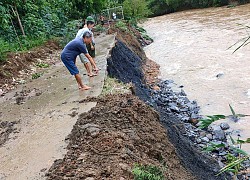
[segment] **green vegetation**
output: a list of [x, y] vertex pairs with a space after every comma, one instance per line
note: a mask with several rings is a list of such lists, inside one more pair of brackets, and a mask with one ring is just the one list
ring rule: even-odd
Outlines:
[[[250, 138], [244, 141], [245, 140], [240, 140], [239, 138], [236, 140], [235, 140], [230, 136], [233, 146], [230, 146], [230, 148], [228, 148], [232, 151], [228, 151], [227, 155], [226, 156], [226, 166], [222, 168], [218, 174], [216, 175], [218, 175], [224, 172], [230, 172], [234, 173], [235, 179], [238, 174], [239, 174], [242, 169], [243, 171], [243, 163], [246, 161], [250, 160], [250, 155], [246, 152], [241, 149], [242, 144], [249, 143], [250, 143]], [[235, 156], [235, 153], [239, 155], [237, 156]]]
[[135, 180], [161, 180], [165, 179], [164, 177], [164, 173], [159, 167], [152, 165], [142, 165], [136, 164], [132, 171]]
[[106, 0], [99, 0], [95, 1], [89, 0], [74, 0], [70, 1], [66, 0], [35, 0], [37, 1], [29, 0], [11, 0], [13, 1], [5, 0], [1, 0], [0, 5], [0, 61], [5, 61], [8, 52], [24, 51], [34, 47], [42, 44], [48, 40], [54, 37], [61, 37], [63, 46], [65, 43], [73, 38], [79, 26], [79, 22], [74, 21], [74, 19], [81, 19], [92, 13], [100, 12], [106, 5]]
[[150, 15], [151, 14], [151, 10], [150, 10], [148, 5], [148, 1], [144, 0], [125, 0], [123, 3], [124, 11], [125, 15], [128, 19], [131, 18], [139, 19], [144, 18]]
[[121, 29], [123, 31], [127, 31], [128, 30], [127, 25], [122, 21], [120, 21], [116, 23], [115, 26], [117, 28]]
[[[241, 39], [234, 44], [227, 49], [229, 49], [237, 45], [239, 46], [232, 52], [234, 53], [243, 47], [249, 44], [250, 44], [250, 35], [248, 35], [248, 36]], [[250, 26], [245, 26], [241, 24], [238, 25], [245, 27], [247, 32], [250, 30]], [[239, 44], [241, 45], [238, 45]]]
[[219, 149], [220, 148], [224, 148], [225, 146], [225, 144], [221, 143], [222, 144], [218, 144], [210, 143], [210, 144], [202, 150], [205, 152], [212, 152]]
[[36, 73], [32, 74], [32, 79], [37, 79], [43, 75], [43, 73]]
[[40, 63], [36, 64], [37, 67], [44, 68], [48, 68], [49, 66], [49, 64], [45, 63]]
[[131, 93], [130, 88], [133, 86], [130, 84], [125, 84], [121, 82], [120, 83], [117, 79], [108, 77], [105, 80], [103, 89], [102, 94], [102, 95], [113, 94], [118, 94]]
[[236, 114], [234, 110], [230, 104], [229, 105], [230, 109], [232, 113], [232, 115], [224, 116], [226, 115], [218, 115], [206, 116], [206, 118], [204, 119], [199, 120], [200, 125], [199, 126], [200, 129], [202, 129], [206, 128], [211, 124], [214, 122], [219, 120], [228, 118], [233, 120], [236, 121], [240, 118], [243, 117], [250, 116], [248, 115], [240, 114]]
[[[235, 177], [244, 169], [243, 167], [243, 163], [249, 160], [250, 160], [250, 156], [244, 151], [241, 148], [242, 144], [249, 143], [250, 143], [250, 138], [244, 141], [239, 139], [235, 140], [230, 136], [230, 137], [232, 144], [233, 145], [226, 149], [225, 150], [227, 151], [225, 164], [227, 165], [221, 169], [217, 175], [217, 176], [224, 172], [231, 172], [233, 173]], [[203, 149], [203, 151], [208, 152], [212, 152], [221, 148], [225, 148], [225, 144], [222, 143], [220, 144], [209, 143], [211, 144], [209, 145]]]
[[95, 32], [105, 32], [106, 30], [106, 28], [99, 24], [97, 25], [96, 25], [94, 29], [95, 29]]

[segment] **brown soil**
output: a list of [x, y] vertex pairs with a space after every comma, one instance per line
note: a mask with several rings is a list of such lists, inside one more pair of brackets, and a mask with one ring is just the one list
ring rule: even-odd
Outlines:
[[69, 179], [108, 179], [133, 179], [132, 170], [135, 163], [147, 165], [151, 164], [160, 167], [165, 163], [167, 167], [165, 173], [166, 179], [182, 179], [191, 180], [195, 179], [182, 166], [176, 154], [175, 149], [168, 139], [165, 128], [159, 123], [159, 115], [151, 108], [134, 96], [128, 95], [109, 95], [99, 99], [96, 107], [92, 108], [90, 112], [81, 114], [69, 137], [68, 152], [62, 160], [57, 160], [47, 173], [48, 179], [54, 180]]
[[145, 53], [140, 42], [142, 42], [141, 36], [139, 32], [135, 29], [131, 27], [129, 27], [127, 28], [131, 31], [124, 31], [118, 28], [114, 28], [114, 27], [109, 29], [108, 33], [111, 34], [116, 32], [117, 34], [116, 38], [120, 40], [143, 60], [143, 64], [142, 66], [145, 79], [147, 84], [153, 87], [159, 82], [158, 76], [160, 73], [160, 66], [155, 62], [147, 58]]
[[124, 31], [118, 28], [110, 28], [108, 32], [108, 34], [110, 34], [117, 33], [117, 34], [116, 38], [123, 42], [127, 47], [128, 47], [136, 54], [141, 58], [144, 60], [148, 59], [147, 58], [143, 49], [140, 43], [136, 37], [129, 31]]
[[46, 42], [43, 46], [35, 48], [26, 52], [16, 53], [12, 53], [8, 54], [7, 60], [1, 64], [0, 65], [0, 89], [1, 89], [6, 92], [7, 91], [17, 84], [13, 79], [21, 78], [19, 77], [23, 78], [25, 77], [25, 73], [28, 73], [31, 68], [30, 64], [38, 62], [45, 59], [50, 60], [52, 60], [46, 63], [51, 64], [55, 61], [52, 56], [55, 51], [59, 49], [59, 45], [58, 42], [54, 41], [50, 41]]

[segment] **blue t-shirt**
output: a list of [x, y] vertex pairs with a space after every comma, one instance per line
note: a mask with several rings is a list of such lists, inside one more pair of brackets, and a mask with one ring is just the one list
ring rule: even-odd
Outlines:
[[64, 48], [61, 54], [61, 57], [65, 60], [75, 61], [77, 56], [81, 54], [81, 53], [86, 54], [88, 54], [88, 51], [85, 44], [82, 39], [83, 38], [75, 38], [75, 39], [69, 42]]

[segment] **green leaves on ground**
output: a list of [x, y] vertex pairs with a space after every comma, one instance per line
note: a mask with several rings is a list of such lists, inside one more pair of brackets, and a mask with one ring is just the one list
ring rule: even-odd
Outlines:
[[137, 164], [132, 171], [135, 180], [162, 180], [166, 178], [164, 178], [164, 174], [163, 172], [159, 167], [152, 165], [141, 165]]
[[32, 74], [32, 79], [37, 79], [43, 75], [43, 73], [36, 73]]
[[199, 128], [202, 129], [206, 128], [211, 124], [214, 122], [219, 120], [228, 118], [232, 120], [236, 121], [241, 117], [245, 117], [250, 115], [238, 114], [236, 114], [232, 106], [229, 104], [230, 109], [232, 113], [232, 115], [224, 116], [226, 115], [218, 115], [206, 116], [207, 118], [199, 120], [200, 124]]
[[206, 128], [207, 127], [214, 122], [221, 119], [225, 119], [227, 117], [224, 115], [215, 115], [211, 116], [207, 116], [207, 117], [208, 118], [199, 120], [200, 124], [199, 128], [202, 129]]
[[37, 67], [44, 68], [48, 68], [49, 66], [49, 64], [45, 63], [40, 63], [36, 64]]
[[211, 152], [220, 148], [224, 148], [225, 146], [225, 144], [221, 143], [220, 144], [210, 143], [210, 144], [202, 150], [205, 152]]

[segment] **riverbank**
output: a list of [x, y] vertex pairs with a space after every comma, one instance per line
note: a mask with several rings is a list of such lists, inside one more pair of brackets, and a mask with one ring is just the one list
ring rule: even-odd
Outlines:
[[[200, 10], [193, 10], [171, 14], [155, 18], [150, 19], [146, 22], [143, 25], [155, 42], [145, 48], [145, 52], [149, 58], [153, 58], [160, 65], [161, 79], [166, 80], [170, 79], [175, 83], [170, 83], [171, 88], [178, 92], [181, 86], [190, 99], [195, 99], [201, 107], [200, 114], [207, 115], [221, 114], [228, 115], [233, 115], [228, 105], [229, 103], [237, 113], [249, 115], [249, 108], [250, 104], [247, 92], [250, 86], [247, 74], [250, 71], [249, 66], [249, 46], [246, 46], [233, 54], [232, 53], [240, 44], [228, 50], [226, 49], [239, 40], [247, 36], [246, 30], [243, 25], [248, 25], [248, 14], [249, 4], [229, 9], [224, 7], [220, 8], [212, 8]], [[225, 159], [232, 154], [237, 157], [237, 153], [228, 150], [228, 145], [239, 147], [231, 139], [247, 140], [250, 136], [249, 132], [249, 116], [240, 118], [238, 121], [233, 121], [233, 118], [229, 118], [215, 122], [208, 130], [208, 133], [201, 132], [198, 139], [194, 142], [202, 149], [208, 147], [213, 151], [213, 156], [225, 163]], [[248, 143], [243, 143], [241, 148], [249, 153], [250, 148]], [[221, 142], [226, 143], [224, 148], [215, 148], [220, 146]], [[193, 138], [195, 133], [191, 133], [189, 137]], [[216, 138], [214, 137], [220, 135], [221, 137]], [[163, 34], [161, 29], [165, 29]], [[220, 140], [216, 142], [212, 139]], [[249, 169], [249, 163], [246, 167]], [[249, 174], [249, 170], [245, 172]], [[215, 142], [215, 145], [210, 144]], [[242, 24], [242, 26], [237, 25]]]
[[[160, 65], [161, 79], [166, 80], [172, 79], [178, 86], [172, 85], [175, 90], [179, 86], [183, 86], [190, 99], [195, 99], [201, 107], [201, 114], [206, 115], [221, 114], [228, 115], [232, 114], [228, 105], [229, 103], [237, 113], [244, 114], [250, 114], [249, 108], [250, 104], [248, 93], [250, 85], [248, 76], [250, 55], [250, 46], [246, 46], [233, 54], [232, 53], [240, 44], [228, 50], [231, 45], [248, 35], [244, 26], [249, 24], [249, 13], [250, 4], [248, 4], [232, 8], [220, 7], [222, 8], [211, 8], [199, 10], [191, 10], [167, 15], [150, 19], [143, 24], [150, 36], [154, 39], [155, 42], [145, 48], [145, 52], [149, 58], [154, 58], [153, 60]], [[236, 123], [230, 120], [223, 120], [218, 122], [219, 124], [223, 122], [230, 124], [232, 137], [237, 139], [239, 134], [241, 139], [245, 140], [250, 137], [249, 122], [249, 117], [245, 117]], [[250, 145], [244, 144], [242, 148], [250, 154]], [[242, 24], [243, 26], [237, 25]]]
[[[73, 89], [74, 93], [78, 92], [71, 83], [71, 89], [61, 87], [66, 85], [63, 83], [58, 87], [59, 80], [53, 81], [53, 77], [50, 81], [51, 88], [57, 92], [66, 93], [66, 95], [50, 92], [41, 94], [36, 98], [51, 99], [50, 104], [56, 103], [56, 110], [47, 112], [45, 116], [33, 109], [37, 106], [29, 107], [31, 101], [19, 104], [26, 110], [21, 112], [27, 115], [27, 111], [35, 111], [35, 116], [42, 116], [27, 126], [35, 133], [28, 133], [21, 135], [26, 141], [19, 141], [20, 146], [28, 140], [29, 144], [24, 145], [28, 149], [32, 149], [32, 153], [16, 149], [18, 142], [13, 138], [2, 147], [7, 148], [3, 157], [14, 157], [21, 154], [22, 159], [21, 164], [18, 158], [14, 158], [15, 168], [20, 171], [12, 170], [11, 176], [20, 175], [22, 171], [22, 177], [31, 178], [35, 176], [31, 172], [33, 168], [20, 169], [23, 163], [29, 161], [29, 165], [35, 165], [36, 171], [47, 162], [51, 165], [53, 160], [57, 159], [49, 169], [43, 168], [36, 178], [45, 179], [79, 179], [86, 178], [90, 180], [103, 178], [108, 179], [133, 179], [138, 175], [145, 175], [147, 167], [154, 170], [147, 175], [156, 175], [162, 179], [194, 179], [211, 180], [231, 178], [228, 174], [223, 173], [219, 176], [215, 176], [221, 168], [216, 159], [200, 151], [194, 143], [203, 131], [197, 128], [195, 122], [199, 117], [199, 107], [195, 102], [188, 99], [184, 91], [174, 92], [172, 88], [173, 81], [160, 81], [157, 77], [159, 72], [158, 65], [146, 57], [143, 49], [144, 41], [128, 29], [124, 30], [113, 28], [110, 33], [117, 32], [115, 47], [109, 47], [110, 53], [106, 61], [106, 41], [106, 36], [101, 37], [102, 43], [96, 43], [101, 51], [98, 55], [98, 64], [102, 65], [101, 76], [95, 77], [93, 82], [96, 87], [104, 82], [98, 78], [105, 78], [106, 62], [108, 75], [116, 78], [124, 83], [129, 83], [130, 94], [104, 95], [98, 98], [86, 98], [86, 96], [93, 96], [93, 91], [86, 91], [81, 95], [70, 98]], [[55, 144], [60, 146], [60, 152], [56, 151], [61, 157], [56, 158], [47, 155]], [[8, 164], [3, 163], [3, 173], [10, 175]], [[39, 141], [39, 133], [47, 132], [44, 141]], [[84, 107], [93, 107], [97, 103], [96, 107], [85, 113]], [[37, 158], [33, 158], [39, 151], [41, 155], [43, 151], [47, 152]], [[35, 104], [39, 107], [47, 101], [39, 101]], [[65, 143], [62, 139], [72, 130]], [[95, 88], [96, 93], [100, 95], [101, 88]], [[49, 142], [58, 140], [59, 143], [50, 144]], [[56, 127], [61, 127], [56, 131], [51, 129]], [[11, 113], [5, 112], [3, 118]], [[66, 150], [61, 149], [68, 143]], [[51, 78], [46, 76], [44, 82]], [[9, 99], [10, 107], [13, 99]], [[45, 111], [52, 108], [48, 106]], [[45, 172], [47, 176], [41, 177]], [[40, 148], [41, 143], [46, 143]], [[15, 104], [14, 108], [20, 108]], [[42, 128], [38, 132], [34, 130]], [[62, 152], [66, 153], [62, 158]], [[44, 156], [49, 157], [47, 161]]]
[[[49, 179], [60, 179], [64, 178], [69, 179], [73, 177], [92, 179], [104, 178], [109, 179], [133, 179], [133, 172], [136, 162], [147, 166], [154, 165], [162, 170], [162, 162], [166, 162], [165, 179], [182, 179], [186, 178], [197, 179], [220, 179], [229, 178], [225, 173], [215, 177], [215, 174], [219, 172], [220, 168], [216, 160], [206, 155], [198, 150], [186, 134], [186, 126], [180, 119], [175, 116], [173, 112], [167, 113], [163, 106], [159, 106], [153, 101], [154, 93], [163, 91], [168, 87], [168, 83], [157, 86], [158, 80], [151, 82], [146, 81], [148, 75], [152, 77], [152, 72], [147, 69], [153, 62], [148, 60], [138, 40], [134, 38], [133, 34], [128, 31], [112, 30], [117, 32], [117, 41], [115, 46], [111, 51], [111, 56], [107, 59], [108, 67], [108, 75], [116, 78], [124, 83], [132, 83], [131, 92], [133, 95], [124, 95], [120, 94], [111, 96], [106, 96], [91, 101], [97, 101], [97, 107], [92, 109], [90, 114], [86, 113], [81, 115], [69, 138], [68, 152], [64, 158], [55, 162], [47, 174]], [[165, 140], [162, 145], [154, 146], [159, 143], [158, 138], [155, 138], [154, 143], [150, 141], [147, 146], [140, 146], [141, 141], [149, 135], [154, 136], [158, 134], [154, 131], [158, 131]], [[172, 147], [168, 146], [167, 150], [172, 149], [172, 158], [165, 152], [160, 149], [170, 142], [174, 145]], [[159, 115], [157, 117], [151, 116], [155, 114], [149, 106], [153, 106], [157, 111]], [[135, 99], [134, 94], [144, 101], [147, 105]], [[150, 155], [151, 150], [157, 152], [157, 156]], [[178, 162], [179, 166], [172, 169], [174, 162]], [[121, 141], [115, 134], [123, 134]], [[117, 141], [120, 142], [118, 150], [109, 147], [117, 147]], [[110, 168], [99, 168], [108, 163]], [[151, 130], [147, 128], [150, 123], [156, 123], [151, 126]], [[160, 130], [161, 124], [166, 128], [164, 131]], [[102, 138], [103, 132], [108, 138]], [[156, 71], [158, 65], [153, 64]], [[130, 141], [127, 141], [125, 137], [130, 137]], [[142, 130], [145, 135], [139, 135]], [[158, 76], [155, 73], [153, 80]], [[127, 142], [132, 145], [126, 146]], [[95, 123], [90, 125], [90, 121]], [[127, 147], [131, 147], [128, 152]], [[178, 177], [175, 172], [179, 172]], [[98, 143], [98, 149], [95, 148]], [[141, 107], [144, 112], [140, 111]], [[187, 111], [192, 112], [189, 108]], [[150, 117], [147, 113], [152, 114]], [[186, 101], [190, 102], [186, 97]]]

